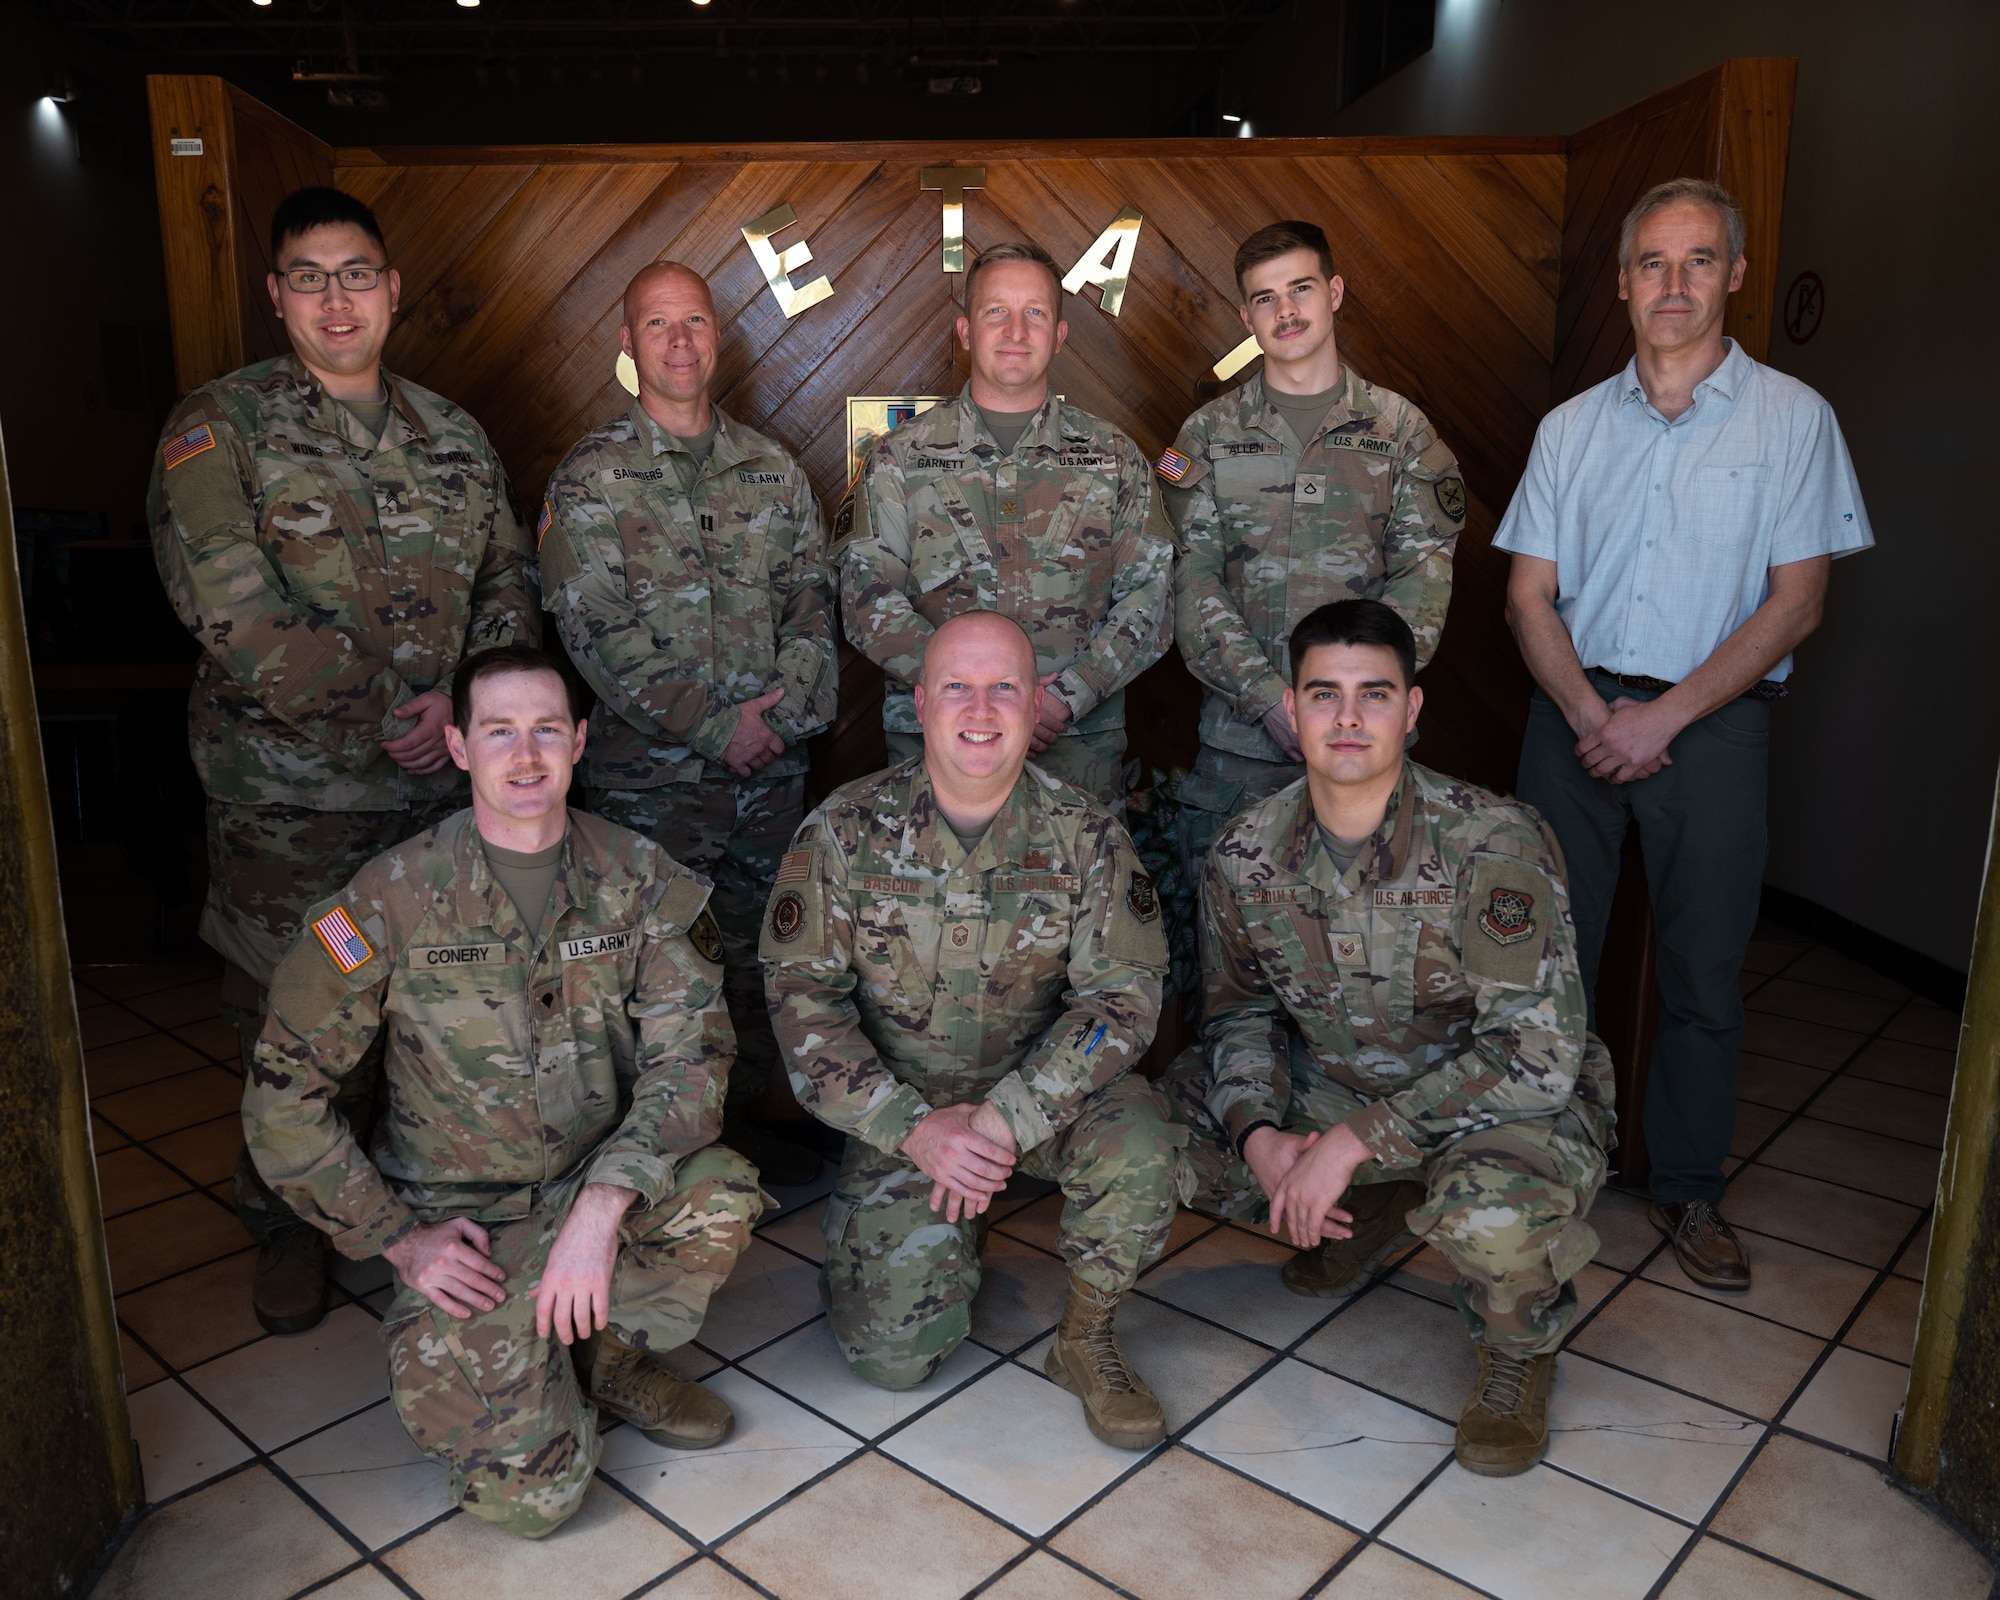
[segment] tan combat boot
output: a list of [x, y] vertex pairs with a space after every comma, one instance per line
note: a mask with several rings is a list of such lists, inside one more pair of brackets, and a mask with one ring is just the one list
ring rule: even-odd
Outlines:
[[253, 1281], [253, 1307], [257, 1320], [269, 1332], [280, 1335], [300, 1334], [317, 1328], [328, 1314], [328, 1296], [324, 1264], [327, 1239], [318, 1229], [302, 1223], [291, 1223], [271, 1229], [258, 1254]]
[[1462, 1414], [1456, 1431], [1455, 1454], [1460, 1464], [1475, 1474], [1500, 1478], [1525, 1472], [1544, 1457], [1548, 1440], [1548, 1403], [1555, 1376], [1554, 1353], [1521, 1357], [1480, 1344], [1478, 1377], [1473, 1397]]
[[1046, 1375], [1081, 1399], [1090, 1431], [1102, 1441], [1120, 1449], [1144, 1450], [1164, 1440], [1166, 1429], [1164, 1415], [1156, 1395], [1131, 1368], [1113, 1330], [1120, 1295], [1102, 1293], [1071, 1272], [1063, 1314], [1044, 1364]]
[[588, 1341], [589, 1393], [595, 1404], [636, 1427], [649, 1440], [672, 1449], [706, 1449], [723, 1441], [733, 1429], [734, 1417], [725, 1401], [701, 1385], [676, 1376], [649, 1355], [628, 1344], [607, 1328]]
[[1319, 1246], [1297, 1252], [1281, 1269], [1282, 1282], [1295, 1294], [1311, 1297], [1337, 1297], [1365, 1279], [1404, 1237], [1406, 1214], [1426, 1199], [1424, 1184], [1406, 1180], [1349, 1188], [1340, 1206], [1352, 1215], [1353, 1236], [1343, 1240], [1324, 1240]]

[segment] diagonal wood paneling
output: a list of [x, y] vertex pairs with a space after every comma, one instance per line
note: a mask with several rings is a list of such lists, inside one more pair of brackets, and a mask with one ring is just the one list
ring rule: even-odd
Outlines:
[[[282, 330], [255, 326], [264, 263], [255, 239], [283, 188], [326, 175], [377, 208], [405, 289], [391, 365], [464, 404], [492, 433], [525, 504], [536, 502], [550, 467], [584, 430], [630, 403], [613, 378], [623, 285], [649, 260], [681, 259], [709, 277], [726, 330], [718, 397], [733, 412], [796, 451], [828, 505], [844, 488], [844, 400], [855, 393], [952, 392], [964, 380], [952, 330], [958, 284], [938, 269], [939, 199], [917, 184], [923, 165], [985, 165], [988, 184], [968, 197], [965, 228], [975, 248], [1012, 236], [1038, 239], [1067, 267], [1125, 204], [1146, 215], [1122, 317], [1106, 317], [1090, 289], [1070, 304], [1071, 339], [1053, 374], [1062, 393], [1124, 427], [1151, 453], [1173, 438], [1212, 362], [1242, 338], [1230, 261], [1240, 237], [1277, 217], [1300, 216], [1326, 227], [1348, 285], [1341, 344], [1357, 370], [1419, 403], [1463, 461], [1472, 506], [1445, 643], [1428, 674], [1424, 753], [1431, 762], [1505, 788], [1511, 783], [1527, 684], [1502, 616], [1505, 565], [1489, 546], [1545, 405], [1616, 355], [1621, 320], [1607, 286], [1605, 228], [1662, 168], [1716, 162], [1725, 103], [1743, 128], [1739, 165], [1769, 181], [1771, 140], [1753, 136], [1768, 72], [1725, 96], [1718, 71], [1586, 132], [1570, 151], [1563, 140], [997, 141], [993, 144], [355, 149], [332, 152], [215, 79], [154, 79], [157, 132], [174, 106], [224, 95], [235, 110], [231, 234], [209, 249], [237, 263], [230, 299], [245, 327], [236, 347], [256, 353]], [[801, 276], [830, 275], [835, 297], [791, 320], [780, 313], [737, 229], [781, 201], [794, 205], [815, 261]], [[1155, 765], [1189, 759], [1196, 689], [1174, 657], [1134, 687], [1134, 750]], [[821, 782], [864, 769], [878, 749], [866, 708], [879, 686], [861, 663], [844, 685], [841, 725], [820, 754]], [[170, 246], [201, 199], [186, 183], [162, 208]]]

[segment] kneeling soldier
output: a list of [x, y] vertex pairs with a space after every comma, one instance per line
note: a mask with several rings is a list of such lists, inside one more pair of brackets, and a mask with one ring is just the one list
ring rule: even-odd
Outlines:
[[931, 638], [914, 700], [925, 737], [922, 755], [836, 791], [805, 823], [779, 871], [761, 942], [776, 1031], [802, 1105], [849, 1136], [845, 1163], [827, 1210], [824, 1279], [832, 1329], [854, 1371], [895, 1390], [925, 1381], [968, 1335], [986, 1209], [1015, 1168], [1061, 1184], [1060, 1250], [1069, 1266], [1068, 1297], [1045, 1370], [1082, 1399], [1090, 1431], [1112, 1445], [1142, 1450], [1165, 1437], [1160, 1403], [1127, 1363], [1113, 1331], [1118, 1301], [1162, 1250], [1186, 1176], [1183, 1142], [1156, 1090], [1132, 1072], [1156, 1028], [1167, 953], [1155, 891], [1123, 827], [1096, 801], [1025, 763], [1038, 698], [1034, 650], [1019, 625], [992, 612], [970, 612], [945, 622]]
[[1245, 813], [1222, 833], [1202, 873], [1205, 1037], [1176, 1062], [1166, 1081], [1178, 1114], [1198, 1131], [1192, 1149], [1203, 1200], [1228, 1214], [1265, 1215], [1301, 1249], [1284, 1270], [1285, 1284], [1305, 1296], [1345, 1294], [1411, 1233], [1429, 1240], [1457, 1270], [1454, 1299], [1479, 1348], [1479, 1382], [1457, 1428], [1457, 1459], [1472, 1471], [1497, 1477], [1525, 1471], [1544, 1455], [1554, 1356], [1577, 1309], [1571, 1279], [1598, 1249], [1587, 1215], [1613, 1145], [1609, 1054], [1584, 1029], [1584, 1003], [1558, 850], [1533, 810], [1408, 762], [1402, 754], [1421, 707], [1410, 626], [1383, 602], [1351, 599], [1314, 610], [1292, 631], [1285, 708], [1299, 734], [1308, 775]]
[[[753, 1167], [714, 1142], [734, 1044], [722, 995], [721, 938], [706, 904], [710, 889], [642, 837], [563, 805], [585, 736], [553, 660], [510, 646], [471, 658], [454, 679], [450, 757], [471, 775], [473, 807], [370, 862], [344, 891], [308, 912], [308, 931], [279, 964], [243, 1110], [249, 1145], [264, 1179], [350, 1258], [387, 1255], [399, 1284], [384, 1325], [394, 1403], [413, 1440], [448, 1464], [454, 1497], [468, 1512], [533, 1538], [553, 1530], [579, 1507], [601, 1451], [591, 1401], [667, 1446], [701, 1449], [726, 1437], [733, 1418], [719, 1397], [670, 1373], [654, 1356], [689, 1340], [742, 1249], [762, 1203]], [[387, 1110], [366, 1153], [333, 1106], [381, 1033]]]

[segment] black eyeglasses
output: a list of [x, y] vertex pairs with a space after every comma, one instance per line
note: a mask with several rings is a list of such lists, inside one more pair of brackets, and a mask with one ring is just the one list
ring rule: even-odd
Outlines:
[[351, 266], [342, 268], [331, 274], [319, 268], [288, 269], [279, 274], [294, 292], [305, 294], [323, 293], [335, 278], [344, 290], [359, 292], [370, 291], [377, 287], [382, 275], [390, 269], [385, 266]]

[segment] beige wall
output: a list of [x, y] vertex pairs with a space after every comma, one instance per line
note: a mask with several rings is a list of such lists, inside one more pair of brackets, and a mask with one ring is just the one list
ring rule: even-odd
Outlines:
[[[2000, 177], [2000, 104], [1991, 76], [2000, 55], [2000, 7], [1989, 0], [1916, 0], [1890, 7], [1855, 0], [1685, 0], [1671, 8], [1611, 6], [1600, 0], [1440, 0], [1433, 51], [1338, 114], [1323, 114], [1304, 75], [1257, 71], [1247, 100], [1258, 134], [1515, 134], [1568, 132], [1731, 56], [1794, 55], [1800, 63], [1778, 286], [1810, 268], [1826, 282], [1826, 319], [1803, 347], [1775, 335], [1770, 360], [1832, 401], [1855, 457], [1878, 547], [1836, 564], [1826, 625], [1798, 654], [1795, 695], [1774, 716], [1771, 882], [1960, 970], [1967, 965], [2000, 747], [2000, 709], [1994, 693], [2000, 557], [2000, 482], [1993, 441], [2000, 428], [2000, 315], [1991, 296]], [[1331, 56], [1330, 7], [1302, 4], [1246, 54], [1248, 63]]]

